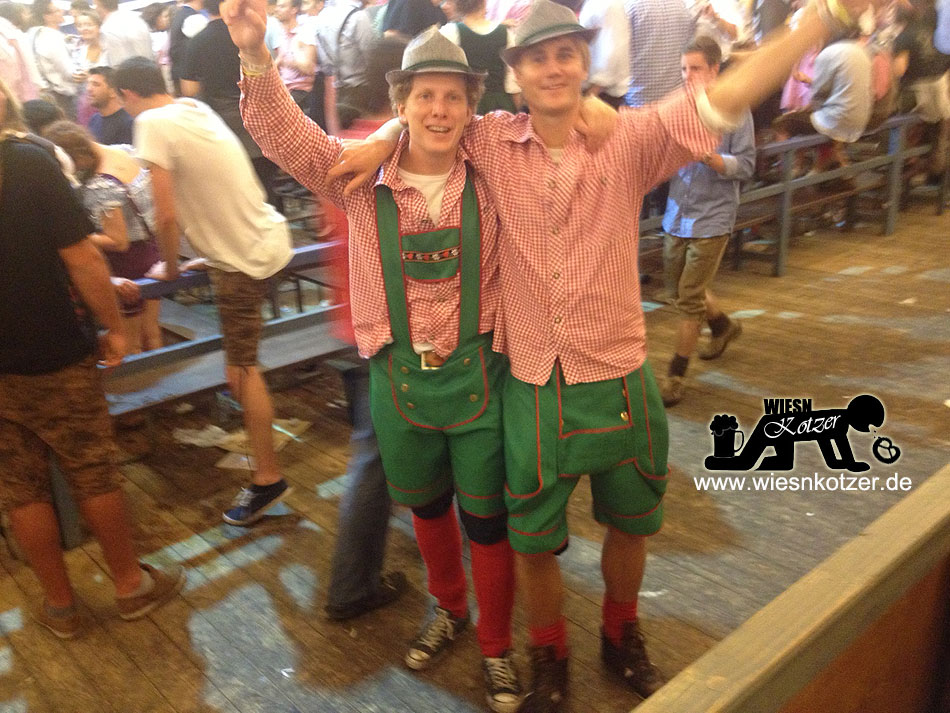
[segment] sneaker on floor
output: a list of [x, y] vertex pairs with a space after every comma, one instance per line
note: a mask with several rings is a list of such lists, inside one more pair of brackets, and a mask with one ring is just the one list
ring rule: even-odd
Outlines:
[[511, 652], [506, 650], [500, 657], [485, 657], [482, 662], [484, 679], [486, 686], [486, 699], [491, 710], [497, 713], [514, 713], [519, 710], [522, 700], [522, 688]]
[[60, 639], [71, 639], [76, 637], [81, 633], [82, 621], [78, 609], [75, 604], [71, 607], [63, 611], [51, 609], [45, 601], [39, 607], [30, 611], [34, 620], [49, 630]]
[[166, 603], [179, 593], [187, 579], [184, 570], [181, 566], [176, 566], [163, 570], [144, 563], [140, 563], [141, 569], [152, 579], [152, 586], [146, 593], [136, 596], [116, 599], [117, 607], [121, 618], [127, 621], [139, 619]]
[[357, 617], [392, 603], [399, 599], [408, 587], [407, 579], [402, 571], [392, 571], [382, 575], [379, 585], [375, 592], [366, 597], [344, 605], [327, 604], [324, 610], [328, 619], [336, 621], [343, 621]]
[[279, 482], [264, 486], [253, 485], [249, 488], [243, 488], [235, 498], [231, 507], [221, 516], [226, 523], [237, 526], [245, 526], [253, 523], [260, 519], [270, 507], [275, 505], [293, 492], [293, 488], [282, 478]]
[[685, 377], [679, 376], [667, 375], [661, 385], [661, 396], [664, 406], [669, 407], [676, 405], [682, 400], [685, 392]]
[[543, 647], [529, 647], [532, 671], [532, 686], [526, 697], [520, 710], [521, 713], [561, 713], [566, 710], [568, 694], [568, 658], [557, 659], [553, 645]]
[[469, 623], [469, 616], [455, 617], [447, 610], [435, 605], [434, 610], [435, 615], [422, 629], [417, 637], [411, 644], [404, 661], [408, 667], [415, 670], [421, 670], [427, 668], [435, 658], [449, 647]]
[[615, 646], [602, 630], [602, 658], [608, 670], [621, 677], [636, 693], [645, 698], [658, 690], [664, 682], [658, 670], [650, 661], [645, 647], [645, 643], [637, 622], [624, 622], [620, 646]]
[[742, 327], [741, 322], [737, 319], [731, 319], [729, 326], [723, 334], [711, 337], [707, 345], [698, 350], [698, 357], [705, 360], [715, 359], [722, 355], [729, 343], [740, 336], [742, 332]]

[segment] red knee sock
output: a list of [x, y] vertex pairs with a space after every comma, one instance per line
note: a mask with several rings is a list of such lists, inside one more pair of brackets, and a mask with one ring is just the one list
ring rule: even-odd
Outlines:
[[603, 623], [605, 634], [615, 646], [620, 646], [623, 624], [627, 622], [633, 622], [637, 620], [637, 600], [626, 602], [615, 602], [605, 594], [603, 602]]
[[433, 519], [423, 519], [413, 515], [413, 525], [421, 555], [426, 567], [428, 583], [428, 590], [437, 600], [439, 606], [447, 610], [457, 617], [465, 615], [468, 609], [466, 594], [467, 586], [462, 561], [461, 533], [454, 508], [450, 508], [444, 515]]
[[515, 589], [514, 566], [514, 554], [506, 537], [504, 540], [490, 545], [483, 545], [470, 541], [472, 578], [479, 609], [479, 616], [476, 630], [482, 656], [496, 658], [511, 647], [511, 620]]
[[556, 659], [562, 659], [567, 658], [568, 654], [566, 627], [566, 621], [562, 616], [556, 624], [541, 628], [529, 628], [529, 635], [531, 645], [537, 647], [554, 646]]

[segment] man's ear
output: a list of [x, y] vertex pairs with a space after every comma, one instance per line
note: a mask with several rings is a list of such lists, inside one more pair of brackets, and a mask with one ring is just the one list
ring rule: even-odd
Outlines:
[[400, 122], [404, 127], [408, 125], [408, 121], [405, 114], [405, 104], [397, 104], [397, 113], [396, 115]]

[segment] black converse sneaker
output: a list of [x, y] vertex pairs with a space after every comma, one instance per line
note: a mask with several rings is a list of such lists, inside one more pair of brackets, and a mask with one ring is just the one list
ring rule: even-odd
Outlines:
[[276, 504], [293, 492], [293, 488], [282, 478], [275, 483], [265, 486], [252, 485], [251, 487], [242, 489], [235, 498], [231, 506], [221, 517], [226, 523], [237, 526], [245, 526], [253, 523], [260, 519], [268, 509]]
[[461, 633], [469, 622], [468, 614], [461, 617], [455, 617], [447, 610], [435, 605], [434, 610], [434, 617], [424, 626], [415, 640], [411, 644], [404, 661], [408, 667], [415, 670], [421, 670], [427, 668], [436, 657], [453, 643], [457, 635]]
[[565, 710], [568, 693], [568, 658], [557, 659], [553, 645], [543, 647], [529, 647], [532, 669], [532, 688], [525, 698], [520, 713], [561, 713]]
[[622, 678], [637, 693], [644, 699], [658, 690], [664, 682], [658, 670], [650, 661], [646, 651], [644, 639], [637, 622], [624, 622], [620, 646], [615, 646], [602, 630], [602, 659], [609, 670]]
[[522, 699], [522, 687], [518, 678], [518, 674], [510, 651], [506, 651], [499, 657], [484, 657], [482, 663], [486, 689], [486, 699], [491, 710], [497, 713], [514, 713], [519, 710]]

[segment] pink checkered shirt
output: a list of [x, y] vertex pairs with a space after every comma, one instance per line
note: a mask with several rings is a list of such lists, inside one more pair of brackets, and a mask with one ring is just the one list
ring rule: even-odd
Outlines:
[[[322, 194], [345, 210], [349, 223], [350, 295], [355, 335], [360, 354], [368, 359], [392, 340], [375, 217], [375, 184], [390, 186], [398, 210], [400, 230], [405, 235], [461, 225], [461, 195], [465, 184], [467, 155], [461, 150], [446, 185], [439, 223], [433, 226], [424, 196], [398, 178], [398, 159], [408, 143], [408, 135], [404, 133], [397, 148], [372, 185], [366, 184], [347, 197], [342, 196], [343, 180], [327, 185], [324, 177], [337, 160], [342, 147], [342, 140], [328, 136], [314, 123], [305, 117], [290, 97], [274, 68], [261, 77], [242, 78], [241, 114], [248, 131], [267, 156], [314, 193]], [[412, 343], [430, 343], [440, 356], [447, 357], [458, 345], [460, 293], [460, 275], [441, 281], [422, 281], [405, 278]], [[479, 201], [481, 230], [481, 285], [479, 330], [482, 334], [494, 330], [500, 294], [498, 276], [498, 219], [485, 181], [473, 173], [474, 188]]]
[[494, 113], [475, 120], [463, 137], [462, 145], [489, 184], [502, 225], [500, 256], [502, 314], [495, 335], [495, 348], [509, 356], [514, 377], [539, 386], [547, 382], [558, 359], [568, 384], [617, 378], [639, 368], [646, 358], [645, 325], [641, 304], [638, 271], [639, 214], [644, 194], [683, 165], [716, 148], [719, 138], [704, 127], [697, 114], [693, 94], [682, 89], [663, 102], [639, 109], [622, 109], [618, 127], [604, 148], [593, 154], [586, 149], [579, 135], [574, 131], [556, 164], [533, 129], [530, 116]]

